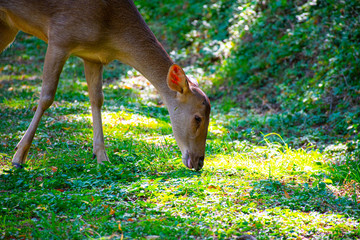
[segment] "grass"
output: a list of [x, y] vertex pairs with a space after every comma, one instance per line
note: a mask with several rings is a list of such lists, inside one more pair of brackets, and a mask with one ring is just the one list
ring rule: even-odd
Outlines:
[[[39, 94], [41, 69], [45, 48], [42, 42], [26, 35], [20, 35], [17, 42], [1, 55], [0, 76], [0, 187], [0, 239], [196, 239], [233, 239], [247, 233], [259, 239], [360, 239], [359, 167], [340, 145], [318, 148], [316, 143], [296, 144], [273, 133], [261, 135], [250, 128], [237, 128], [235, 123], [245, 122], [248, 115], [240, 116], [241, 108], [224, 115], [215, 102], [211, 103], [214, 107], [206, 150], [207, 159], [203, 170], [196, 172], [189, 170], [182, 164], [179, 151], [174, 140], [167, 111], [150, 85], [135, 73], [118, 63], [107, 66], [104, 78], [105, 103], [103, 112], [105, 139], [111, 164], [97, 165], [92, 158], [92, 131], [90, 109], [81, 62], [74, 57], [69, 60], [62, 74], [55, 102], [42, 119], [29, 154], [26, 169], [11, 169], [11, 157], [14, 153], [14, 148], [30, 123]], [[120, 75], [124, 76], [121, 81], [117, 79]]]

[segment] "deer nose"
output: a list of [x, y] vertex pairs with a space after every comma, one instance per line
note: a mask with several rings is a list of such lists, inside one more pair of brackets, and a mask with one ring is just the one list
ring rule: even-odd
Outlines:
[[201, 168], [202, 170], [202, 168], [204, 164], [204, 156], [200, 156], [202, 157], [199, 157], [197, 169], [196, 167], [196, 171], [199, 171]]

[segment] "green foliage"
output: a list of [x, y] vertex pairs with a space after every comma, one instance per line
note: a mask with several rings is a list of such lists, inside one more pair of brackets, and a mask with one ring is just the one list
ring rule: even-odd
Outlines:
[[261, 2], [251, 2], [251, 10], [247, 10], [254, 16], [248, 20], [244, 17], [246, 10], [242, 10], [236, 15], [238, 19], [233, 26], [236, 30], [229, 39], [234, 46], [230, 56], [225, 60], [217, 73], [221, 85], [226, 84], [225, 91], [233, 98], [238, 98], [237, 105], [252, 109], [255, 105], [264, 110], [273, 110], [280, 111], [287, 118], [299, 114], [305, 115], [306, 119], [289, 120], [291, 125], [299, 126], [299, 121], [305, 123], [305, 128], [324, 126], [328, 134], [331, 129], [331, 135], [351, 135], [358, 134], [359, 118], [359, 93], [360, 87], [358, 79], [359, 73], [358, 66], [360, 62], [358, 57], [360, 50], [358, 36], [360, 22], [358, 17], [360, 12], [360, 4], [356, 1], [339, 2], [335, 4], [328, 1], [311, 2], [305, 1], [292, 1], [285, 3], [278, 1], [265, 1]]
[[197, 1], [193, 0], [187, 1], [181, 1], [176, 0], [172, 1], [135, 1], [145, 19], [150, 25], [155, 34], [165, 46], [175, 60], [183, 65], [189, 65], [201, 66], [210, 72], [214, 72], [222, 57], [222, 53], [225, 47], [224, 42], [229, 36], [228, 29], [230, 20], [234, 10], [238, 6], [237, 2], [224, 0], [218, 1]]
[[136, 4], [156, 34], [175, 59], [184, 65], [194, 65], [189, 70], [211, 94], [213, 108], [206, 150], [206, 162], [203, 171], [195, 172], [187, 169], [181, 164], [180, 153], [172, 136], [170, 122], [167, 112], [148, 84], [128, 68], [116, 62], [106, 67], [104, 75], [105, 102], [103, 116], [106, 146], [112, 164], [97, 165], [92, 157], [92, 129], [87, 90], [81, 61], [73, 56], [65, 65], [54, 104], [43, 117], [31, 148], [25, 170], [12, 168], [10, 162], [13, 150], [31, 121], [40, 91], [42, 62], [45, 51], [44, 42], [20, 33], [17, 40], [0, 58], [0, 239], [93, 239], [234, 239], [247, 233], [261, 239], [355, 239], [360, 237], [360, 227], [359, 110], [358, 54], [359, 50], [359, 9], [356, 1], [250, 1], [243, 0], [231, 1], [144, 1], [136, 0]]

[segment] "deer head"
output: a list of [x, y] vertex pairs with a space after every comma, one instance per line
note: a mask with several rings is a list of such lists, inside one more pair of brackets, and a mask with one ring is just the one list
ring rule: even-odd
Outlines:
[[184, 165], [190, 169], [200, 170], [204, 166], [205, 148], [206, 140], [209, 122], [209, 117], [211, 108], [209, 99], [204, 92], [200, 89], [198, 85], [187, 78], [182, 68], [175, 64], [173, 64], [168, 71], [167, 82], [170, 89], [176, 92], [176, 96], [168, 105], [172, 126], [175, 138], [182, 153], [182, 160]]

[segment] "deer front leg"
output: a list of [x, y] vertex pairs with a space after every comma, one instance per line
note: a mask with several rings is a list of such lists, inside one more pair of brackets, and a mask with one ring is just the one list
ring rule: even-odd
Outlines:
[[93, 122], [93, 151], [94, 157], [96, 156], [98, 164], [105, 161], [109, 161], [105, 148], [103, 131], [101, 115], [101, 109], [104, 100], [102, 88], [102, 77], [103, 65], [97, 63], [89, 62], [85, 60], [84, 62], [85, 70], [85, 75], [88, 87], [89, 96], [91, 105], [91, 109]]
[[54, 100], [55, 95], [59, 79], [60, 74], [62, 70], [64, 64], [68, 56], [68, 54], [60, 48], [56, 46], [53, 46], [49, 43], [46, 54], [45, 59], [43, 71], [43, 79], [40, 97], [36, 111], [31, 123], [22, 139], [18, 144], [16, 148], [17, 150], [13, 158], [12, 162], [15, 167], [22, 168], [21, 164], [25, 163], [26, 159], [28, 153], [36, 131], [42, 116], [46, 109], [50, 107]]

